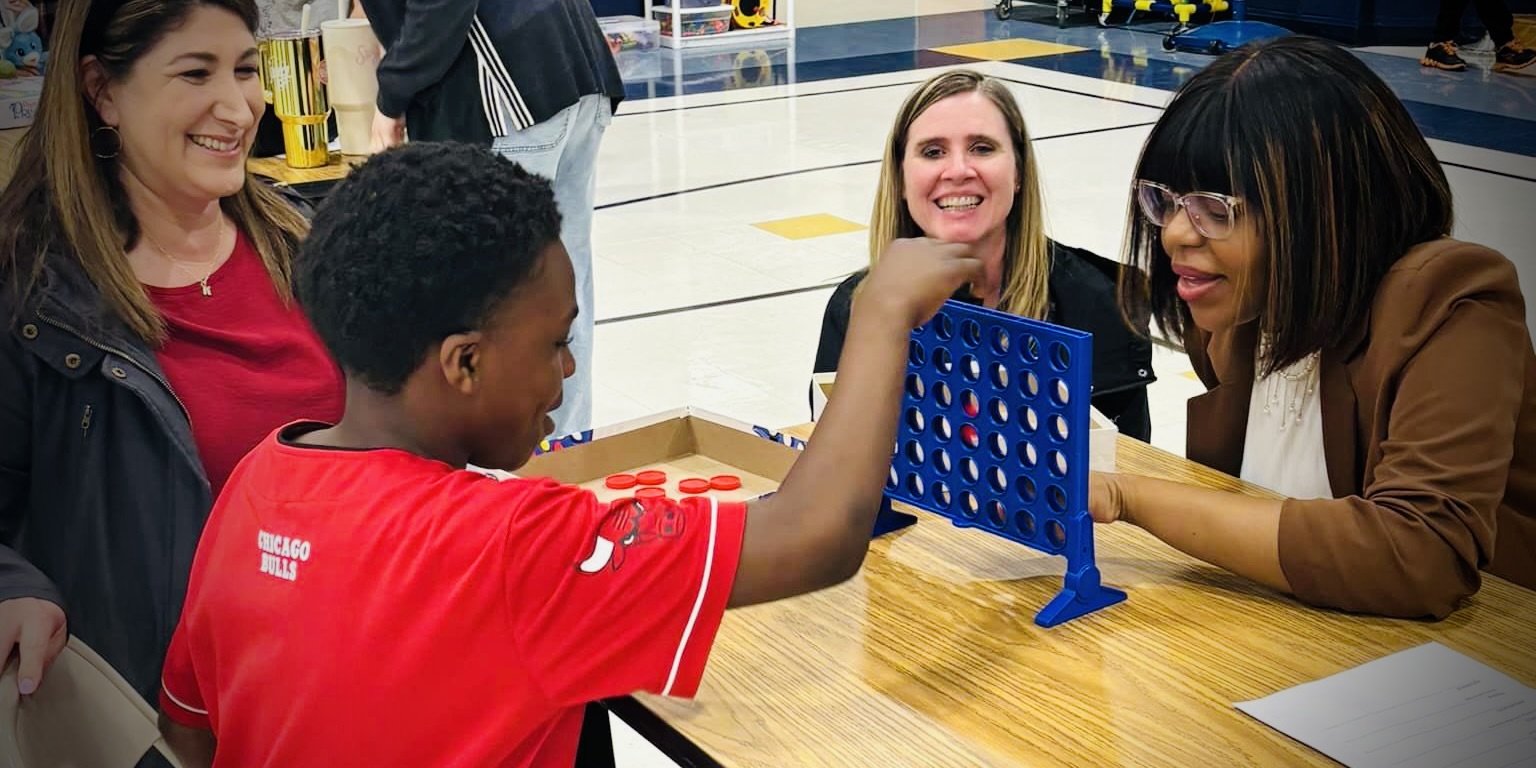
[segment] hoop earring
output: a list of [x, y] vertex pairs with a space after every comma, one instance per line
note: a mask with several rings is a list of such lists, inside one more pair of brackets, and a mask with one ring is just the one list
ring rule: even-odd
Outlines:
[[[119, 131], [115, 126], [105, 125], [91, 131], [90, 142], [93, 154], [96, 158], [104, 160], [116, 159], [119, 155], [122, 147], [122, 139]], [[114, 145], [108, 154], [98, 147], [97, 136], [104, 131], [110, 131]]]

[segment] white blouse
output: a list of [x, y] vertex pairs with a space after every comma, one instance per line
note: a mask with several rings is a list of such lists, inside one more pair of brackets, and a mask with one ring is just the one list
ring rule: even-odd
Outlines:
[[1332, 498], [1325, 459], [1318, 365], [1318, 356], [1315, 354], [1268, 377], [1257, 378], [1251, 395], [1242, 466], [1240, 476], [1243, 480], [1275, 491], [1289, 498], [1305, 499]]

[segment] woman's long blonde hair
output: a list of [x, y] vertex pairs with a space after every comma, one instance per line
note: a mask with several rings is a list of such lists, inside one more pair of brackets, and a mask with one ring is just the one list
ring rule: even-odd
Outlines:
[[1000, 110], [1008, 126], [1017, 165], [1018, 188], [1009, 213], [1003, 259], [1003, 276], [998, 309], [1009, 313], [1043, 320], [1048, 310], [1049, 247], [1044, 225], [1043, 206], [1035, 161], [1025, 123], [1013, 95], [1002, 82], [970, 70], [953, 70], [933, 77], [912, 93], [901, 107], [889, 135], [883, 159], [880, 180], [871, 219], [869, 243], [871, 268], [892, 240], [924, 235], [909, 213], [904, 198], [902, 167], [911, 126], [922, 113], [943, 99], [966, 93], [981, 93]]
[[[126, 254], [141, 234], [119, 179], [113, 147], [101, 147], [102, 123], [86, 90], [82, 57], [94, 54], [113, 80], [125, 76], [134, 63], [201, 5], [219, 7], [237, 14], [254, 33], [259, 17], [252, 0], [71, 0], [60, 4], [50, 43], [50, 61], [34, 123], [20, 143], [12, 180], [0, 193], [0, 279], [14, 290], [18, 310], [28, 301], [50, 258], [73, 258], [101, 295], [103, 306], [146, 342], [156, 346], [164, 340], [165, 323], [127, 262]], [[242, 190], [222, 200], [222, 208], [252, 241], [282, 299], [291, 300], [290, 261], [308, 226], [306, 220], [276, 193], [248, 176]]]

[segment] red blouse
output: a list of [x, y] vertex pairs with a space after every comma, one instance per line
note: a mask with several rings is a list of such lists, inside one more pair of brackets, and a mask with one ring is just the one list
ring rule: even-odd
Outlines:
[[193, 435], [215, 498], [238, 462], [276, 428], [298, 419], [337, 423], [344, 409], [344, 379], [297, 304], [280, 299], [260, 257], [244, 233], [239, 232], [231, 255], [208, 280], [211, 295], [204, 295], [199, 283], [179, 288], [146, 288], [168, 326], [168, 338], [156, 355], [170, 386], [189, 412]]

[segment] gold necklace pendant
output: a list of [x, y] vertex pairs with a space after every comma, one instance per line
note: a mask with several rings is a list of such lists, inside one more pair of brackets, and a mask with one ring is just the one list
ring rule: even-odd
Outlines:
[[[141, 230], [142, 234], [160, 254], [176, 268], [195, 280], [199, 286], [201, 295], [205, 297], [212, 297], [212, 291], [209, 281], [215, 271], [219, 260], [217, 254], [210, 264], [207, 273], [200, 275], [187, 267], [185, 262], [172, 256], [146, 231]], [[215, 249], [219, 248], [222, 244], [223, 233], [225, 228], [222, 213], [219, 222], [219, 234]]]

